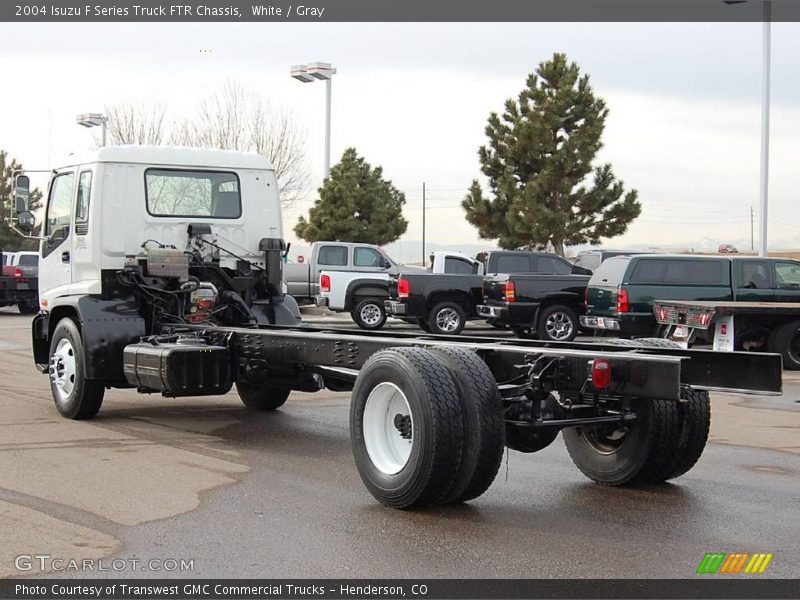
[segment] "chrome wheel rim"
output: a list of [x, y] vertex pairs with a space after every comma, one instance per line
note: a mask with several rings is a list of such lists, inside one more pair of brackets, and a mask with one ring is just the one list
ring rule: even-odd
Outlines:
[[630, 430], [625, 426], [613, 426], [610, 428], [579, 429], [579, 433], [586, 443], [596, 452], [603, 455], [611, 455], [617, 452], [622, 445]]
[[400, 388], [392, 383], [384, 382], [377, 385], [370, 393], [366, 401], [363, 416], [363, 437], [367, 453], [374, 467], [385, 475], [394, 475], [400, 472], [407, 464], [413, 448], [414, 434], [413, 416], [407, 398]]
[[366, 324], [370, 326], [375, 326], [381, 321], [382, 317], [381, 309], [376, 304], [367, 304], [361, 308], [360, 315], [361, 320]]
[[442, 331], [447, 332], [452, 332], [456, 330], [460, 324], [460, 317], [456, 310], [452, 308], [444, 308], [437, 313], [436, 318], [437, 327]]
[[68, 339], [62, 338], [58, 343], [51, 357], [49, 367], [49, 375], [60, 404], [62, 404], [66, 402], [72, 393], [75, 385], [76, 377], [76, 364], [74, 348]]
[[549, 314], [545, 322], [545, 329], [549, 338], [556, 340], [561, 340], [568, 339], [572, 334], [574, 327], [572, 320], [568, 314], [564, 312], [559, 311]]

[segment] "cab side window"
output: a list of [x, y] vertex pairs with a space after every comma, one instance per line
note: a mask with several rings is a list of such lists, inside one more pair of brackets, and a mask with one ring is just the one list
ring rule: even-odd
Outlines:
[[796, 289], [800, 288], [800, 263], [790, 262], [778, 262], [774, 264], [775, 270], [775, 277], [777, 288], [782, 289]]
[[765, 261], [746, 260], [741, 262], [741, 280], [744, 288], [759, 289], [772, 289], [774, 286], [772, 280], [770, 265]]
[[65, 173], [56, 176], [52, 181], [48, 201], [44, 227], [44, 235], [48, 238], [47, 251], [52, 250], [68, 237], [72, 213], [72, 202], [74, 190], [75, 178], [75, 173]]
[[78, 184], [75, 214], [76, 234], [85, 236], [88, 231], [89, 209], [92, 180], [92, 171], [84, 171], [80, 173]]
[[322, 246], [319, 251], [317, 263], [320, 265], [333, 266], [347, 266], [348, 262], [348, 249], [344, 246]]
[[380, 253], [373, 249], [369, 248], [357, 247], [354, 251], [354, 266], [359, 267], [380, 267], [381, 263], [381, 257]]

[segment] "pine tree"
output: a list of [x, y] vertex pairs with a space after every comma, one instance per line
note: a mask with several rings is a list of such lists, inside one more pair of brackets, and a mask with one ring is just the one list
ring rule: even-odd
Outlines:
[[381, 245], [397, 240], [407, 229], [408, 223], [402, 212], [405, 201], [405, 196], [388, 181], [382, 178], [382, 169], [379, 165], [373, 169], [352, 147], [344, 152], [340, 162], [332, 167], [330, 175], [319, 189], [319, 197], [310, 210], [308, 220], [301, 216], [294, 229], [297, 236], [309, 242], [324, 240], [367, 243]]
[[475, 226], [483, 239], [498, 239], [502, 249], [542, 249], [549, 241], [560, 255], [564, 255], [565, 246], [585, 243], [598, 244], [600, 239], [621, 235], [641, 211], [637, 190], [625, 191], [622, 181], [616, 179], [609, 164], [593, 167], [592, 162], [602, 146], [601, 139], [608, 113], [604, 100], [594, 94], [587, 75], [582, 76], [576, 63], [568, 61], [564, 54], [556, 53], [551, 60], [540, 63], [536, 72], [528, 75], [526, 85], [517, 98], [506, 101], [502, 117], [492, 112], [485, 131], [490, 142], [478, 150], [482, 173], [489, 179], [491, 195], [487, 196], [475, 180], [462, 204], [468, 221]]
[[[24, 238], [10, 228], [10, 217], [13, 206], [13, 196], [12, 192], [14, 172], [23, 169], [22, 165], [14, 159], [9, 158], [8, 153], [0, 149], [0, 210], [2, 214], [0, 218], [0, 250], [6, 251], [33, 250], [38, 250], [38, 241]], [[37, 187], [30, 191], [29, 202], [29, 211], [34, 212], [41, 208], [42, 193]], [[37, 235], [40, 228], [38, 225], [33, 235]]]

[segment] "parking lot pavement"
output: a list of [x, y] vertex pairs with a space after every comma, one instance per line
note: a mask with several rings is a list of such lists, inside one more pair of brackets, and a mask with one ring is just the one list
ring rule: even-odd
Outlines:
[[[605, 488], [588, 482], [571, 463], [560, 441], [538, 454], [508, 453], [495, 483], [485, 495], [467, 505], [405, 512], [379, 506], [361, 484], [350, 453], [348, 393], [293, 394], [282, 411], [255, 414], [244, 410], [235, 394], [209, 398], [169, 399], [110, 390], [98, 419], [84, 423], [59, 418], [50, 399], [47, 378], [34, 370], [29, 351], [29, 318], [0, 310], [0, 346], [3, 350], [0, 389], [0, 577], [39, 573], [17, 571], [13, 560], [20, 554], [47, 554], [76, 559], [105, 557], [139, 561], [175, 559], [193, 560], [191, 572], [155, 572], [127, 566], [123, 576], [269, 577], [689, 577], [707, 551], [759, 551], [775, 553], [765, 577], [799, 577], [800, 525], [796, 517], [799, 495], [800, 378], [792, 373], [785, 378], [785, 396], [777, 398], [713, 395], [712, 441], [696, 468], [672, 484], [630, 489]], [[117, 572], [71, 572], [58, 575], [111, 577]]]

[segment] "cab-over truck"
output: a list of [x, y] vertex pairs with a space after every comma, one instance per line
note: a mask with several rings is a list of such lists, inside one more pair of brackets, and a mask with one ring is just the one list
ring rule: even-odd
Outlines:
[[[608, 485], [647, 483], [675, 478], [690, 469], [701, 455], [708, 434], [710, 407], [708, 391], [717, 389], [776, 394], [781, 391], [781, 363], [779, 355], [696, 351], [638, 341], [628, 346], [331, 330], [303, 326], [295, 304], [282, 288], [283, 228], [274, 170], [263, 157], [222, 151], [114, 146], [71, 161], [53, 172], [45, 209], [40, 268], [41, 310], [32, 323], [34, 364], [49, 377], [55, 407], [65, 418], [86, 419], [97, 414], [108, 389], [127, 387], [171, 397], [226, 394], [234, 385], [246, 408], [271, 411], [283, 405], [292, 390], [351, 390], [350, 432], [356, 465], [367, 488], [381, 504], [401, 508], [468, 501], [481, 495], [495, 479], [505, 446], [527, 453], [543, 449], [561, 432], [576, 466], [592, 480]], [[12, 225], [28, 235], [35, 220], [25, 206], [15, 205]]]

